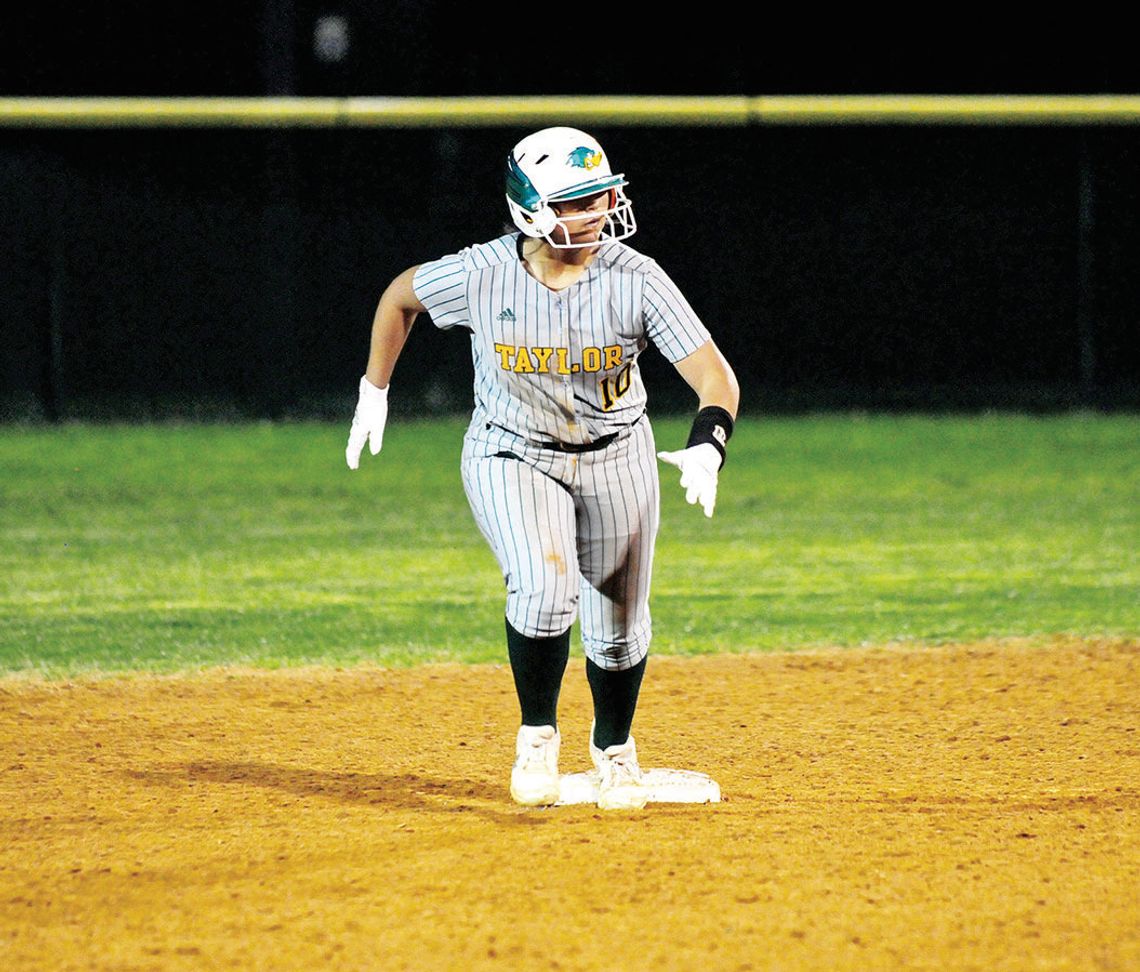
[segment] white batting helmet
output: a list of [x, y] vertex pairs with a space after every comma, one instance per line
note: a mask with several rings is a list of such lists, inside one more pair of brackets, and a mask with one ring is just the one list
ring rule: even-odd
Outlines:
[[[531, 134], [518, 143], [508, 156], [506, 172], [506, 199], [514, 224], [528, 237], [545, 239], [552, 247], [571, 248], [627, 238], [637, 230], [631, 203], [622, 189], [627, 183], [623, 174], [614, 174], [600, 144], [590, 134], [568, 127], [550, 127]], [[587, 215], [559, 217], [549, 203], [591, 196], [610, 190], [609, 208], [602, 212], [594, 211]], [[578, 244], [568, 242], [570, 229], [565, 224], [576, 219], [595, 219], [603, 214], [608, 218], [598, 242]], [[550, 236], [559, 224], [564, 228], [566, 242], [558, 242]]]

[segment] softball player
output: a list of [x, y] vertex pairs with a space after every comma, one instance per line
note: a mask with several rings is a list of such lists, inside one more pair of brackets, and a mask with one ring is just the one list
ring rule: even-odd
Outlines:
[[347, 465], [356, 470], [365, 441], [374, 456], [381, 449], [392, 370], [417, 314], [428, 312], [437, 328], [470, 331], [475, 372], [474, 409], [462, 452], [462, 479], [475, 520], [498, 560], [506, 582], [506, 642], [522, 716], [510, 786], [513, 798], [523, 805], [550, 805], [559, 799], [557, 703], [569, 651], [569, 628], [579, 618], [595, 717], [588, 746], [599, 776], [599, 807], [624, 808], [645, 805], [631, 728], [650, 643], [649, 590], [660, 503], [655, 451], [638, 360], [651, 341], [699, 396], [699, 409], [685, 449], [656, 456], [678, 468], [687, 500], [713, 515], [718, 479], [740, 394], [733, 373], [688, 302], [658, 264], [622, 242], [637, 230], [623, 175], [614, 173], [598, 141], [577, 129], [558, 127], [535, 132], [514, 146], [506, 164], [506, 202], [517, 231], [411, 268], [394, 279], [380, 299], [372, 329], [370, 353], [346, 449]]

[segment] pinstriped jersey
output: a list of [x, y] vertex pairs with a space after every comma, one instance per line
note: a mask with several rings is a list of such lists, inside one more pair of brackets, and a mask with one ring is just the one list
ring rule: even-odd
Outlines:
[[678, 288], [656, 262], [619, 241], [603, 244], [581, 277], [565, 290], [554, 292], [527, 273], [520, 255], [521, 234], [513, 233], [421, 265], [414, 275], [413, 290], [440, 329], [462, 328], [471, 331], [474, 370], [475, 422], [485, 422], [536, 440], [580, 445], [633, 424], [645, 411], [646, 395], [637, 360], [649, 341], [672, 363], [681, 360], [709, 341], [709, 333]]

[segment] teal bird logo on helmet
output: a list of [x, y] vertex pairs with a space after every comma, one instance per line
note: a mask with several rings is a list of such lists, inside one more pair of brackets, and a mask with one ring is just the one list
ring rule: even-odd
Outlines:
[[581, 146], [572, 151], [569, 155], [567, 161], [571, 166], [584, 168], [590, 170], [602, 164], [603, 159], [603, 155], [601, 151], [596, 151], [586, 146]]

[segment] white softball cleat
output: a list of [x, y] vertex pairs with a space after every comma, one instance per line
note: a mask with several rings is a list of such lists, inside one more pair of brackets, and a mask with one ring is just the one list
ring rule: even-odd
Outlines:
[[603, 751], [594, 744], [591, 731], [590, 753], [598, 774], [597, 789], [597, 805], [602, 810], [641, 809], [648, 801], [650, 793], [642, 784], [642, 774], [637, 758], [635, 743], [632, 734], [624, 744], [610, 746]]
[[556, 803], [560, 796], [560, 781], [558, 767], [560, 744], [560, 733], [550, 725], [536, 727], [523, 725], [519, 729], [516, 742], [516, 760], [512, 769], [510, 792], [513, 799], [523, 806], [548, 806]]

